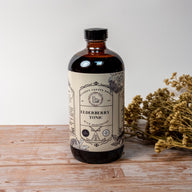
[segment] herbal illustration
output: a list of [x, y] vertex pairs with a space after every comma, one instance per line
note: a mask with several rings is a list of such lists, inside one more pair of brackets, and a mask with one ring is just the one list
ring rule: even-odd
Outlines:
[[108, 81], [109, 82], [110, 90], [116, 92], [114, 93], [118, 93], [123, 89], [124, 83], [124, 76], [123, 72], [119, 72], [115, 73], [111, 73]]
[[84, 141], [83, 139], [78, 140], [74, 138], [72, 138], [71, 141], [71, 146], [75, 147], [73, 148], [81, 149], [87, 151], [88, 151], [89, 146], [85, 145], [83, 145]]

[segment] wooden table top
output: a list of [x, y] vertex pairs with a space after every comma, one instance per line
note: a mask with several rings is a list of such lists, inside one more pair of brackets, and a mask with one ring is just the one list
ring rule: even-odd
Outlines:
[[168, 150], [159, 154], [154, 153], [153, 146], [140, 144], [132, 141], [127, 141], [125, 145], [124, 153], [121, 159], [115, 162], [108, 164], [88, 164], [82, 163], [74, 159], [70, 151], [68, 137], [68, 126], [63, 125], [31, 126], [17, 126], [0, 126], [0, 192], [63, 192], [65, 191], [70, 192], [74, 191], [83, 192], [123, 192], [128, 191], [132, 192], [141, 191], [145, 192], [188, 191], [192, 191], [192, 151]]

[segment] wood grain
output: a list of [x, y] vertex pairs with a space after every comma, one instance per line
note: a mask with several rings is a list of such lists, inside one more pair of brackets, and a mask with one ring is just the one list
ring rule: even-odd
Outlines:
[[35, 126], [23, 126], [0, 126], [0, 192], [64, 192], [62, 191], [97, 192], [103, 191], [110, 192], [121, 192], [128, 191], [132, 192], [141, 191], [148, 192], [157, 191], [161, 192], [172, 191], [192, 191], [192, 155], [191, 151], [175, 150], [169, 150], [157, 155], [153, 150], [153, 146], [140, 144], [134, 140], [126, 141], [124, 153], [121, 159], [113, 163], [98, 165], [85, 164], [78, 161], [73, 158], [70, 151], [68, 139], [68, 127], [63, 125]]

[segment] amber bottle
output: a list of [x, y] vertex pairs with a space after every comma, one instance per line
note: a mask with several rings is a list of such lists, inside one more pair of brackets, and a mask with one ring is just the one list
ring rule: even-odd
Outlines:
[[107, 29], [99, 28], [85, 29], [85, 38], [87, 42], [87, 47], [82, 51], [74, 55], [71, 60], [68, 67], [69, 93], [69, 111], [70, 119], [69, 123], [70, 135], [70, 143], [72, 154], [77, 160], [88, 163], [106, 163], [114, 161], [121, 157], [124, 145], [123, 140], [124, 107], [124, 65], [122, 60], [119, 55], [107, 48], [105, 42], [107, 38]]

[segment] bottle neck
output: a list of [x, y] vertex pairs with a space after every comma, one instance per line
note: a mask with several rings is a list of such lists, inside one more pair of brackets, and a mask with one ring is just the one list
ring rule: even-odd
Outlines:
[[93, 40], [95, 41], [91, 40], [87, 40], [87, 48], [90, 54], [91, 53], [104, 53], [104, 51], [106, 48], [105, 41], [103, 40]]

